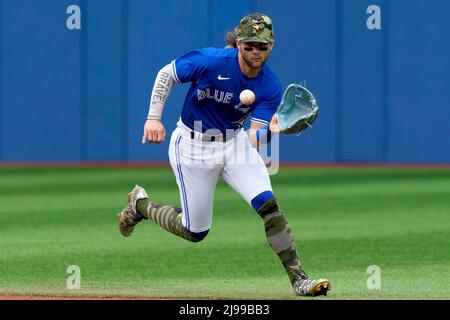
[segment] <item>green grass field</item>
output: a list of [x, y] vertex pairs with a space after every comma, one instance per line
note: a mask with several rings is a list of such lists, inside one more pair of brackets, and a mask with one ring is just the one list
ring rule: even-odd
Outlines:
[[[123, 238], [116, 228], [116, 215], [126, 203], [127, 193], [135, 183], [146, 187], [152, 198], [167, 204], [179, 204], [177, 184], [170, 169], [138, 168], [60, 168], [54, 169], [0, 168], [0, 295], [27, 295], [97, 297], [138, 297], [232, 299], [306, 299], [294, 297], [287, 277], [278, 259], [266, 242], [262, 221], [246, 203], [223, 182], [219, 183], [215, 196], [213, 226], [207, 238], [199, 243], [193, 244], [169, 234], [150, 221], [142, 222], [130, 238]], [[450, 299], [450, 169], [337, 168], [283, 168], [272, 179], [274, 190], [291, 226], [304, 268], [311, 277], [327, 277], [333, 282], [329, 296], [318, 299]], [[66, 286], [68, 265], [78, 265], [81, 270], [81, 290], [69, 290]], [[381, 289], [369, 290], [367, 286], [367, 267], [377, 265], [381, 270]]]

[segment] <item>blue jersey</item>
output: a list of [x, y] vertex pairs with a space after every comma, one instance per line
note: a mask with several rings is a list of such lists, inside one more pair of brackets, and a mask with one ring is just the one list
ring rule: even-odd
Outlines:
[[[228, 49], [205, 48], [186, 53], [172, 62], [172, 69], [175, 80], [179, 83], [192, 82], [184, 102], [181, 117], [182, 122], [190, 128], [194, 130], [194, 121], [202, 121], [202, 133], [209, 129], [217, 129], [225, 134], [227, 129], [237, 130], [242, 127], [247, 117], [251, 114], [251, 121], [267, 125], [280, 104], [282, 96], [281, 83], [265, 63], [256, 78], [248, 78], [242, 73], [238, 61], [238, 49]], [[254, 102], [250, 105], [244, 105], [240, 102], [239, 95], [245, 88], [253, 91], [256, 97]]]

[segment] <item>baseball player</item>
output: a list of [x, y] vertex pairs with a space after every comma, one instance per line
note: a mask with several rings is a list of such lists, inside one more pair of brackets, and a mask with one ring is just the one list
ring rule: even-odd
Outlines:
[[[290, 227], [275, 198], [266, 167], [255, 147], [260, 143], [269, 143], [272, 132], [279, 131], [276, 112], [282, 98], [282, 90], [280, 82], [265, 62], [269, 57], [274, 45], [274, 36], [271, 19], [266, 15], [255, 13], [243, 17], [236, 31], [236, 48], [205, 48], [188, 52], [162, 68], [157, 75], [152, 92], [148, 116], [144, 129], [142, 143], [161, 143], [165, 139], [166, 131], [161, 120], [165, 104], [174, 83], [192, 83], [185, 99], [180, 118], [170, 140], [169, 158], [179, 189], [181, 207], [160, 204], [151, 199], [142, 187], [136, 185], [128, 195], [128, 204], [118, 215], [119, 230], [123, 236], [129, 236], [137, 223], [144, 219], [150, 219], [171, 233], [192, 242], [198, 242], [204, 239], [212, 225], [213, 197], [217, 181], [220, 176], [251, 205], [264, 222], [267, 240], [283, 264], [296, 295], [303, 296], [326, 295], [331, 283], [327, 279], [310, 280], [302, 269]], [[239, 98], [240, 93], [247, 89], [254, 93], [254, 101], [242, 103]], [[250, 116], [251, 124], [247, 134], [242, 128], [245, 121]]]

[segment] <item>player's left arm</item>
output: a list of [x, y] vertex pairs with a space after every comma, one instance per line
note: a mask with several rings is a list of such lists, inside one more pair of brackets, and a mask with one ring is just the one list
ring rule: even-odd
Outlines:
[[270, 142], [271, 138], [271, 134], [279, 132], [278, 118], [277, 117], [276, 112], [281, 101], [282, 93], [281, 84], [273, 88], [275, 89], [266, 98], [257, 105], [253, 111], [250, 119], [251, 123], [248, 134], [250, 143], [253, 147], [257, 147], [260, 144], [266, 144]]
[[258, 138], [257, 134], [259, 130], [265, 127], [265, 125], [257, 122], [254, 122], [252, 121], [249, 128], [248, 133], [249, 140], [252, 147], [256, 148], [258, 145]]
[[279, 133], [280, 129], [278, 121], [277, 113], [274, 113], [270, 122], [268, 126], [258, 122], [251, 122], [248, 134], [249, 134], [249, 139], [252, 146], [256, 148], [258, 144], [266, 144], [270, 142], [270, 138], [267, 136], [273, 133]]

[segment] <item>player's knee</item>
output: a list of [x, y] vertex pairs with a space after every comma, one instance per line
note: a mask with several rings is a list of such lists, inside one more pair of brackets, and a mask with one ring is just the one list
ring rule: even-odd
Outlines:
[[208, 230], [201, 232], [197, 233], [189, 231], [189, 235], [190, 234], [192, 238], [192, 242], [199, 242], [203, 240], [207, 235], [209, 231], [210, 230]]
[[254, 198], [252, 199], [251, 203], [253, 207], [261, 217], [263, 217], [269, 214], [279, 211], [279, 208], [276, 200], [274, 195], [272, 191], [266, 191], [259, 194]]

